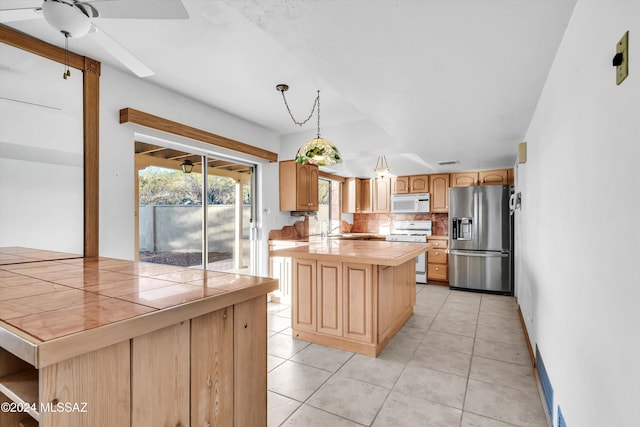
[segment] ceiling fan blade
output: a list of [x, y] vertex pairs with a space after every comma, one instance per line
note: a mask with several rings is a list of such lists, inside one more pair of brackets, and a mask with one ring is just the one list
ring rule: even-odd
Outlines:
[[39, 8], [22, 8], [20, 9], [10, 9], [0, 10], [0, 22], [12, 22], [17, 21], [34, 19], [41, 18], [42, 14], [38, 12]]
[[111, 54], [115, 58], [139, 77], [147, 77], [153, 75], [154, 71], [152, 70], [140, 60], [127, 50], [120, 44], [104, 32], [92, 25], [93, 32], [90, 32], [90, 37]]
[[136, 19], [188, 19], [188, 13], [181, 1], [182, 0], [96, 0], [92, 1], [85, 1], [99, 11], [99, 18]]

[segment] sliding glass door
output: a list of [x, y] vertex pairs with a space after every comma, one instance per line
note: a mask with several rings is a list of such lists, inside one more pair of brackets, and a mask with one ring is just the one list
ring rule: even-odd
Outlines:
[[138, 212], [138, 257], [142, 261], [202, 268], [219, 271], [252, 273], [250, 232], [254, 212], [253, 196], [253, 184], [254, 166], [212, 156], [208, 153], [198, 153], [140, 142], [136, 142], [136, 153]]

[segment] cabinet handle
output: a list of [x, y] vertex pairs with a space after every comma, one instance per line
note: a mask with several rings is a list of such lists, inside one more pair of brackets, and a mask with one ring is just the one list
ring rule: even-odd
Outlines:
[[439, 268], [437, 267], [434, 269], [437, 271], [439, 271]]

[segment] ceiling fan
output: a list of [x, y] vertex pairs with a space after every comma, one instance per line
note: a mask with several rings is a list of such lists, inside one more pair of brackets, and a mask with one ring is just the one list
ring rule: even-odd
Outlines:
[[68, 38], [78, 38], [87, 35], [106, 50], [125, 66], [140, 77], [145, 77], [155, 74], [152, 70], [124, 47], [104, 32], [99, 30], [94, 21], [101, 19], [188, 19], [188, 14], [181, 0], [44, 0], [39, 6], [11, 8], [2, 8], [0, 3], [0, 22], [4, 23], [32, 19], [44, 18], [49, 25], [65, 36], [65, 47]]

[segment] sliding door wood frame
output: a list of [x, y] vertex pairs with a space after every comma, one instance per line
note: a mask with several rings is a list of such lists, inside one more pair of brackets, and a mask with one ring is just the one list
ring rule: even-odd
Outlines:
[[4, 43], [65, 65], [65, 58], [68, 65], [83, 72], [83, 149], [84, 203], [83, 248], [85, 257], [96, 257], [99, 253], [99, 94], [101, 63], [91, 58], [68, 52], [63, 49], [13, 29], [4, 25], [0, 25], [0, 42]]
[[264, 159], [270, 162], [278, 162], [278, 154], [264, 149], [231, 139], [183, 124], [131, 108], [124, 108], [120, 110], [120, 124], [130, 123], [146, 127], [171, 134], [206, 143], [215, 146]]

